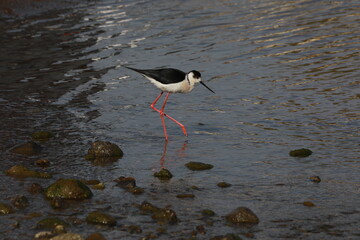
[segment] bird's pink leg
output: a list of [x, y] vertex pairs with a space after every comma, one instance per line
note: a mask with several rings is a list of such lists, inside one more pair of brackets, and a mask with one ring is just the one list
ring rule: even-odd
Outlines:
[[175, 119], [165, 113], [164, 112], [165, 106], [169, 97], [170, 93], [167, 93], [163, 104], [161, 110], [155, 108], [155, 105], [161, 97], [163, 93], [162, 91], [159, 95], [150, 106], [151, 108], [159, 113], [161, 118], [164, 131], [164, 133], [166, 141], [168, 141], [168, 137], [166, 129], [165, 121], [164, 120], [164, 116], [168, 118], [173, 121], [180, 126], [184, 134], [184, 135], [188, 136], [187, 133], [185, 126]]
[[188, 136], [187, 133], [185, 126], [178, 121], [173, 118], [170, 116], [164, 113], [164, 109], [167, 102], [168, 98], [170, 94], [171, 93], [167, 93], [162, 107], [160, 111], [160, 114], [165, 116], [169, 118], [169, 119], [173, 121], [180, 126], [185, 136]]
[[164, 132], [165, 140], [168, 141], [168, 137], [165, 123], [163, 110], [163, 108], [161, 112], [159, 109], [155, 108], [155, 105], [162, 95], [163, 93], [162, 91], [159, 95], [150, 106], [152, 109], [158, 112], [159, 112], [162, 123], [163, 128]]
[[159, 95], [150, 106], [152, 109], [160, 113], [160, 109], [159, 111], [156, 107], [155, 109], [155, 105], [162, 95], [163, 93], [162, 91]]

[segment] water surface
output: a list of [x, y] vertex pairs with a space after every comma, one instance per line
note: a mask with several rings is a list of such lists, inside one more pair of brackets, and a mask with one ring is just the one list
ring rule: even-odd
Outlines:
[[[359, 235], [359, 120], [360, 47], [359, 12], [360, 8], [356, 1], [116, 1], [108, 0], [51, 5], [37, 11], [28, 6], [13, 7], [13, 14], [3, 14], [1, 22], [0, 85], [0, 143], [2, 172], [15, 164], [22, 164], [34, 168], [33, 161], [39, 158], [48, 158], [52, 164], [48, 171], [55, 173], [54, 178], [100, 179], [107, 186], [105, 190], [95, 192], [93, 199], [70, 208], [61, 213], [65, 216], [72, 214], [83, 220], [90, 210], [103, 209], [119, 219], [119, 226], [112, 229], [98, 229], [109, 239], [139, 239], [157, 227], [148, 216], [140, 216], [133, 204], [147, 200], [161, 207], [171, 205], [181, 221], [167, 230], [159, 239], [188, 239], [196, 225], [204, 225], [198, 210], [208, 208], [217, 212], [213, 226], [205, 226], [207, 233], [197, 237], [203, 239], [226, 233], [254, 233], [255, 239], [280, 239], [285, 238], [308, 239], [357, 239]], [[217, 93], [215, 95], [199, 85], [190, 94], [171, 94], [165, 111], [187, 126], [189, 137], [183, 136], [180, 128], [171, 121], [166, 121], [170, 142], [165, 146], [160, 117], [148, 107], [160, 91], [141, 76], [121, 66], [142, 68], [173, 67], [188, 71], [195, 69], [201, 72], [204, 82]], [[20, 193], [29, 197], [32, 206], [13, 215], [1, 216], [0, 237], [7, 239], [31, 238], [36, 232], [32, 228], [41, 217], [23, 220], [31, 212], [41, 212], [43, 217], [57, 214], [42, 197], [26, 193], [26, 187], [35, 181], [47, 187], [53, 180], [13, 180], [1, 173], [0, 178], [1, 201], [9, 203], [11, 198]], [[105, 166], [95, 166], [83, 159], [90, 142], [96, 140], [110, 141], [119, 145], [125, 154], [121, 160]], [[30, 158], [12, 155], [8, 150], [13, 146], [29, 140], [32, 132], [45, 129], [56, 133], [55, 139], [43, 144], [44, 150], [40, 156]], [[222, 217], [239, 206], [249, 207], [259, 216], [260, 224], [251, 228], [236, 228], [226, 225]], [[111, 181], [120, 176], [133, 176], [145, 191], [141, 196], [134, 196], [120, 189]], [[191, 160], [214, 164], [214, 169], [202, 172], [191, 172], [183, 165]], [[162, 167], [169, 169], [175, 176], [170, 182], [162, 183], [151, 175]], [[308, 158], [293, 158], [288, 155], [289, 150], [308, 147], [314, 153]], [[141, 225], [144, 233], [132, 234], [122, 230], [120, 225]], [[71, 226], [71, 231], [87, 235], [93, 232], [91, 225]], [[176, 194], [191, 192], [197, 196], [191, 200], [177, 199]], [[232, 184], [231, 188], [221, 189], [216, 184], [222, 180]], [[319, 184], [309, 181], [309, 176], [319, 175], [322, 180]], [[304, 201], [312, 201], [317, 206], [310, 208], [302, 205]], [[10, 226], [16, 221], [21, 223], [17, 230]]]

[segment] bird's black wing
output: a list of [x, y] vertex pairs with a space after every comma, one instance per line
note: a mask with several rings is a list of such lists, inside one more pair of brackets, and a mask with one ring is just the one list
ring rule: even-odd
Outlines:
[[161, 83], [166, 84], [177, 83], [182, 81], [185, 79], [186, 73], [177, 69], [170, 68], [160, 69], [137, 69], [129, 67], [125, 67], [127, 68], [137, 72], [143, 75], [145, 75], [156, 80]]

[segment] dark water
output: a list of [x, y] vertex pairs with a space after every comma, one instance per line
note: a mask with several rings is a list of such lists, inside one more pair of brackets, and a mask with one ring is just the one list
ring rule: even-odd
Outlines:
[[[65, 219], [70, 215], [83, 219], [91, 210], [104, 209], [118, 219], [118, 228], [96, 228], [108, 239], [139, 239], [159, 227], [147, 216], [142, 216], [132, 204], [146, 200], [162, 207], [170, 204], [181, 220], [177, 225], [169, 227], [158, 239], [188, 239], [196, 225], [204, 225], [198, 210], [209, 208], [216, 212], [213, 226], [205, 226], [207, 233], [197, 238], [204, 239], [227, 233], [254, 233], [255, 239], [358, 239], [360, 216], [359, 131], [360, 67], [360, 6], [357, 1], [109, 1], [51, 2], [27, 2], [13, 6], [2, 7], [0, 66], [0, 157], [1, 163], [0, 184], [1, 202], [9, 203], [16, 194], [27, 195], [31, 206], [12, 215], [0, 216], [0, 237], [6, 239], [29, 239], [38, 231], [31, 228], [43, 217], [55, 215]], [[80, 203], [60, 212], [53, 210], [41, 196], [27, 193], [26, 188], [35, 181], [45, 187], [55, 180], [15, 180], [4, 175], [3, 171], [16, 164], [21, 164], [37, 170], [33, 163], [38, 158], [48, 158], [52, 165], [46, 170], [55, 174], [54, 178], [98, 179], [105, 183], [107, 189], [95, 191], [92, 200]], [[166, 110], [187, 127], [189, 138], [184, 137], [179, 127], [168, 120], [167, 124], [170, 141], [165, 147], [160, 117], [148, 107], [159, 93], [152, 84], [137, 74], [121, 67], [123, 65], [141, 68], [172, 67], [188, 71], [194, 69], [201, 71], [204, 81], [215, 91], [215, 95], [199, 85], [188, 95], [171, 95]], [[82, 158], [93, 140], [111, 141], [121, 146], [125, 154], [122, 160], [106, 166], [95, 166]], [[41, 156], [31, 157], [16, 156], [7, 151], [15, 145], [30, 140], [31, 133], [38, 130], [49, 130], [57, 135], [44, 146]], [[222, 217], [240, 205], [253, 209], [260, 219], [260, 224], [252, 228], [236, 228], [226, 225]], [[116, 187], [112, 180], [120, 176], [133, 176], [146, 193], [135, 197]], [[214, 164], [213, 170], [202, 172], [191, 172], [183, 165], [191, 160]], [[151, 175], [164, 166], [174, 174], [174, 178], [166, 183], [160, 182]], [[288, 155], [289, 150], [308, 147], [314, 153], [308, 158], [293, 158]], [[94, 231], [93, 227], [85, 223], [68, 229], [86, 236]], [[121, 225], [139, 224], [144, 233], [132, 234], [122, 230]], [[196, 198], [189, 200], [175, 198], [179, 193], [194, 193]], [[222, 190], [215, 185], [222, 181], [230, 182], [233, 186]], [[309, 176], [319, 175], [322, 180], [319, 184], [311, 183]], [[302, 205], [304, 201], [312, 201], [317, 206], [310, 208]], [[41, 213], [41, 217], [28, 217], [33, 212]], [[19, 229], [12, 226], [16, 221], [20, 222]], [[200, 190], [190, 189], [195, 184]]]

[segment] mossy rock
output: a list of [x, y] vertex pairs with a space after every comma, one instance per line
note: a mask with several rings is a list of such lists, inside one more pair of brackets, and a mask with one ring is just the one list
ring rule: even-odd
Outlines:
[[100, 211], [94, 211], [90, 213], [89, 214], [86, 218], [87, 223], [96, 224], [110, 226], [115, 226], [116, 224], [116, 219], [113, 217]]
[[215, 212], [213, 210], [207, 209], [202, 210], [201, 212], [203, 216], [207, 216], [210, 217], [215, 215]]
[[295, 157], [307, 157], [311, 155], [312, 153], [312, 151], [308, 149], [302, 148], [303, 149], [298, 149], [290, 151], [289, 154], [290, 156]]
[[118, 159], [123, 157], [123, 152], [116, 144], [106, 141], [96, 141], [92, 143], [91, 142], [91, 146], [88, 151], [88, 152], [85, 157], [85, 159], [89, 160], [93, 160], [107, 158], [114, 159]]
[[62, 233], [51, 238], [51, 240], [84, 240], [84, 239], [80, 234], [76, 233], [73, 233], [69, 232], [67, 233]]
[[139, 209], [145, 212], [150, 213], [154, 213], [160, 210], [160, 208], [146, 201], [143, 201], [139, 207]]
[[106, 239], [101, 233], [97, 232], [91, 234], [85, 239], [88, 240], [106, 240]]
[[320, 183], [321, 182], [321, 178], [318, 176], [312, 176], [308, 179], [311, 179], [309, 180], [316, 183]]
[[20, 195], [16, 196], [13, 200], [12, 198], [12, 202], [13, 206], [14, 206], [19, 209], [23, 209], [29, 206], [29, 202], [26, 196]]
[[315, 205], [313, 202], [309, 201], [305, 201], [304, 200], [303, 205], [309, 207], [314, 207]]
[[179, 221], [178, 220], [175, 210], [174, 212], [173, 210], [164, 208], [157, 211], [152, 215], [152, 218], [158, 222], [160, 224], [175, 224]]
[[224, 235], [216, 236], [209, 239], [211, 240], [242, 240], [242, 238], [235, 234], [230, 234], [232, 233]]
[[195, 195], [194, 194], [186, 193], [184, 194], [180, 194], [176, 195], [177, 198], [184, 199], [195, 198]]
[[46, 142], [47, 141], [54, 136], [54, 134], [48, 131], [39, 131], [35, 132], [31, 135], [34, 140], [42, 142]]
[[13, 177], [20, 178], [52, 178], [52, 175], [48, 173], [40, 172], [32, 170], [29, 169], [24, 166], [20, 165], [15, 165], [6, 171], [6, 174]]
[[65, 227], [71, 226], [66, 222], [58, 218], [54, 217], [50, 217], [40, 220], [36, 225], [36, 229], [41, 229], [54, 230], [56, 226], [61, 225]]
[[226, 220], [231, 223], [236, 225], [247, 224], [258, 224], [259, 222], [259, 218], [255, 215], [256, 214], [249, 209], [250, 208], [243, 207], [239, 207], [232, 211], [230, 214], [226, 215]]
[[143, 193], [144, 193], [144, 189], [140, 187], [135, 187], [127, 190], [129, 191], [129, 192], [135, 195], [139, 195]]
[[50, 199], [57, 198], [66, 199], [79, 200], [91, 198], [93, 195], [89, 187], [88, 188], [85, 184], [78, 180], [72, 179], [59, 179], [54, 183], [49, 186], [45, 191], [45, 197]]
[[225, 182], [219, 182], [217, 185], [218, 187], [223, 188], [227, 188], [233, 186], [229, 183]]
[[26, 142], [28, 143], [21, 144], [14, 147], [10, 150], [12, 153], [19, 154], [23, 155], [30, 156], [36, 155], [40, 153], [42, 149], [42, 147], [38, 144], [34, 142]]
[[0, 215], [4, 215], [13, 213], [14, 211], [12, 207], [6, 204], [0, 202]]
[[168, 180], [172, 178], [173, 177], [172, 173], [167, 169], [163, 168], [158, 172], [155, 172], [153, 176], [158, 178], [162, 180]]
[[189, 169], [193, 171], [197, 171], [208, 170], [213, 168], [213, 165], [205, 163], [199, 162], [189, 162], [184, 165]]

